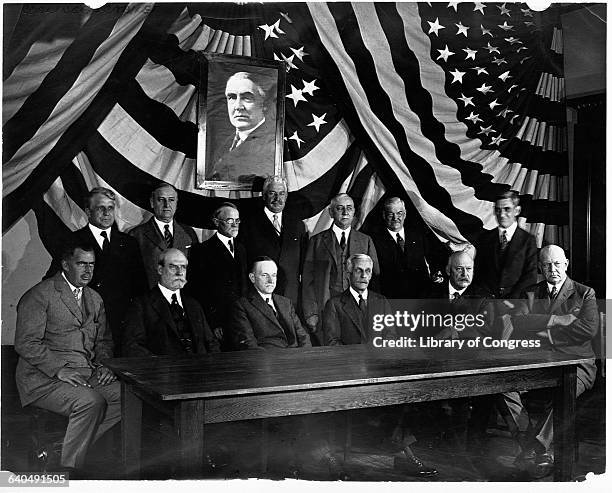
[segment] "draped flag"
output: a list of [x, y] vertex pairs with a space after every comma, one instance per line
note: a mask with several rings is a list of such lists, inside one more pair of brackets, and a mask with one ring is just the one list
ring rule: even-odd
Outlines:
[[48, 250], [54, 254], [65, 234], [86, 224], [82, 198], [93, 185], [109, 187], [118, 194], [118, 226], [124, 231], [148, 218], [148, 197], [151, 186], [159, 180], [170, 182], [179, 190], [178, 220], [193, 226], [203, 238], [208, 234], [210, 212], [227, 197], [246, 208], [258, 199], [252, 193], [196, 191], [194, 178], [197, 149], [197, 98], [201, 52], [220, 53], [283, 60], [287, 69], [284, 168], [289, 185], [291, 213], [303, 219], [312, 233], [329, 226], [331, 219], [322, 213], [333, 195], [346, 190], [360, 209], [359, 224], [366, 224], [385, 194], [401, 194], [441, 240], [459, 243], [472, 240], [482, 229], [495, 226], [491, 201], [501, 190], [516, 189], [523, 199], [523, 226], [536, 235], [539, 244], [553, 242], [568, 246], [568, 189], [561, 31], [552, 13], [536, 13], [519, 3], [491, 4], [453, 2], [449, 4], [384, 3], [166, 4], [110, 4], [96, 11], [80, 5], [22, 5], [5, 46], [3, 76], [3, 232], [31, 210], [36, 212], [40, 236]]

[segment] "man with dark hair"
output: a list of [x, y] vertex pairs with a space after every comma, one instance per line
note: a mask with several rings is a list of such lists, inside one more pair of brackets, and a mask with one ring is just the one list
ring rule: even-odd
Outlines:
[[199, 242], [195, 231], [189, 226], [177, 222], [174, 218], [178, 204], [178, 194], [176, 188], [171, 184], [162, 182], [153, 189], [150, 198], [150, 204], [154, 215], [148, 221], [135, 227], [129, 231], [129, 235], [137, 240], [143, 260], [149, 288], [157, 286], [158, 280], [157, 259], [160, 253], [169, 248], [180, 249], [188, 259], [191, 246]]
[[310, 238], [304, 264], [302, 280], [302, 310], [309, 332], [322, 342], [324, 335], [320, 333], [321, 327], [320, 317], [328, 299], [345, 291], [349, 288], [349, 273], [346, 269], [346, 261], [351, 255], [360, 253], [368, 255], [372, 260], [372, 276], [378, 276], [379, 270], [376, 250], [370, 237], [353, 229], [352, 225], [355, 213], [353, 198], [342, 192], [332, 199], [328, 212], [333, 220], [332, 227]]
[[484, 290], [491, 296], [496, 298], [517, 299], [526, 288], [537, 281], [537, 251], [535, 238], [529, 233], [518, 227], [517, 219], [521, 212], [520, 200], [516, 192], [508, 191], [499, 196], [496, 200], [494, 208], [498, 227], [483, 233], [475, 244], [478, 255], [475, 262], [475, 284]]
[[261, 75], [249, 72], [238, 72], [229, 77], [226, 85], [225, 92], [229, 119], [231, 124], [235, 129], [235, 133], [219, 146], [216, 154], [213, 158], [214, 167], [208, 179], [217, 180], [228, 180], [249, 181], [258, 176], [263, 176], [274, 167], [276, 143], [276, 124], [274, 115], [268, 116], [272, 109], [269, 100], [274, 92], [270, 89], [266, 91], [265, 78]]
[[442, 271], [444, 267], [445, 249], [443, 245], [429, 229], [409, 227], [405, 224], [406, 216], [406, 208], [403, 200], [398, 197], [390, 197], [384, 201], [382, 214], [384, 225], [371, 235], [374, 243], [380, 264], [380, 292], [389, 299], [410, 299], [423, 298], [433, 285], [442, 281]]
[[125, 338], [125, 352], [127, 356], [174, 355], [202, 354], [220, 351], [218, 340], [212, 335], [203, 310], [198, 302], [183, 292], [186, 281], [188, 261], [185, 255], [178, 249], [171, 248], [160, 252], [158, 263], [158, 284], [148, 293], [137, 298], [128, 311], [124, 332]]
[[113, 342], [107, 325], [104, 305], [100, 295], [88, 287], [94, 276], [97, 265], [93, 248], [89, 244], [73, 241], [63, 251], [61, 257], [61, 271], [36, 285], [22, 296], [17, 307], [17, 322], [15, 336], [15, 350], [20, 356], [16, 372], [16, 382], [23, 406], [32, 405], [69, 417], [61, 455], [61, 466], [81, 475], [89, 446], [121, 419], [120, 387], [113, 373], [103, 365], [103, 360], [113, 356]]
[[297, 316], [291, 300], [283, 296], [273, 293], [276, 287], [277, 275], [276, 263], [269, 257], [262, 256], [254, 259], [249, 275], [252, 286], [248, 294], [235, 301], [231, 308], [229, 326], [235, 349], [306, 347], [311, 347], [310, 339]]
[[278, 276], [276, 288], [276, 293], [287, 297], [292, 301], [293, 305], [297, 310], [299, 299], [299, 287], [302, 265], [308, 239], [304, 223], [291, 215], [285, 208], [288, 196], [287, 180], [279, 176], [270, 176], [264, 181], [262, 194], [263, 202], [263, 207], [254, 207], [249, 210], [243, 211], [244, 220], [241, 226], [238, 238], [245, 246], [247, 253], [247, 260], [250, 265], [256, 257], [268, 256], [274, 260], [278, 267]]
[[[106, 188], [96, 187], [89, 191], [85, 199], [84, 208], [89, 224], [71, 234], [75, 241], [93, 245], [96, 259], [96, 267], [89, 286], [102, 296], [109, 325], [113, 338], [115, 356], [120, 356], [122, 337], [120, 332], [126, 312], [134, 297], [147, 291], [147, 283], [142, 259], [136, 240], [127, 234], [119, 231], [115, 222], [116, 203], [114, 192]], [[57, 273], [61, 265], [54, 260], [47, 275]]]
[[227, 333], [229, 318], [229, 312], [231, 304], [246, 293], [246, 276], [247, 272], [246, 261], [246, 253], [242, 244], [236, 241], [240, 225], [239, 211], [232, 202], [224, 202], [214, 212], [212, 221], [217, 231], [212, 237], [200, 244], [193, 246], [190, 259], [191, 267], [189, 273], [189, 291], [200, 303], [204, 310], [207, 319], [216, 337], [222, 341], [221, 350], [230, 350], [231, 344]]

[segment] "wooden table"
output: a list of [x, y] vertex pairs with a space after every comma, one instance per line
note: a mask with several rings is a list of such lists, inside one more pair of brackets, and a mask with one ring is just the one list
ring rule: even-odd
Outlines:
[[384, 406], [497, 393], [508, 391], [555, 387], [554, 399], [555, 459], [554, 480], [559, 481], [572, 480], [574, 464], [576, 365], [584, 360], [566, 355], [534, 349], [499, 350], [495, 349], [373, 349], [363, 345], [233, 352], [180, 359], [173, 357], [119, 358], [106, 362], [122, 382], [122, 441], [125, 466], [137, 477], [140, 471], [142, 402], [173, 416], [181, 446], [179, 462], [188, 476], [197, 477], [203, 462], [204, 424]]

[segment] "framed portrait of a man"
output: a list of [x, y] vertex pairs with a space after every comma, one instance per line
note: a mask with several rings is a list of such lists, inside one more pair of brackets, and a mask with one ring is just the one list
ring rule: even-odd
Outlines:
[[227, 55], [205, 54], [201, 60], [200, 83], [198, 111], [198, 134], [196, 188], [204, 189], [255, 190], [267, 175], [281, 175], [283, 159], [284, 97], [285, 68], [282, 62]]

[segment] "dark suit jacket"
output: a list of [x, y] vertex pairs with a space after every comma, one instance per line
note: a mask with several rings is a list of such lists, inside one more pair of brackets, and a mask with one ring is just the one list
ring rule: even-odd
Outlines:
[[[157, 286], [148, 293], [137, 298], [129, 309], [126, 319], [124, 332], [125, 340], [125, 356], [175, 355], [180, 356], [186, 354], [182, 346], [177, 328], [172, 316], [169, 304]], [[185, 315], [192, 331], [192, 342], [197, 354], [220, 351], [218, 342], [211, 332], [200, 304], [194, 299], [181, 292], [181, 297]]]
[[250, 289], [248, 294], [233, 303], [230, 314], [230, 329], [232, 342], [236, 349], [307, 347], [311, 346], [310, 338], [302, 326], [290, 299], [276, 294], [271, 295], [278, 314], [278, 319], [274, 314], [272, 310], [254, 289]]
[[[594, 289], [567, 278], [553, 302], [548, 299], [547, 282], [543, 281], [525, 290], [523, 297], [527, 299], [512, 317], [513, 332], [511, 338], [521, 337], [528, 338], [536, 338], [534, 333], [545, 330], [551, 315], [560, 315], [573, 314], [578, 319], [568, 326], [550, 326], [550, 333], [553, 343], [553, 349], [567, 354], [576, 355], [583, 358], [595, 358], [592, 343], [593, 338], [597, 335], [599, 318]], [[590, 379], [590, 386], [594, 383], [596, 372], [594, 359], [591, 363], [582, 365]], [[545, 347], [550, 347], [550, 341], [546, 338], [541, 340]], [[533, 302], [528, 298], [533, 297]]]
[[15, 337], [15, 350], [20, 356], [16, 372], [16, 381], [22, 404], [27, 405], [47, 394], [58, 381], [57, 372], [65, 366], [72, 368], [91, 368], [105, 359], [113, 357], [113, 343], [107, 324], [103, 302], [99, 294], [88, 287], [83, 287], [80, 309], [62, 273], [57, 273], [51, 278], [42, 281], [24, 294], [18, 304]]
[[326, 345], [364, 344], [372, 341], [374, 336], [395, 337], [395, 329], [386, 329], [381, 332], [373, 331], [371, 319], [374, 314], [391, 314], [391, 308], [386, 298], [368, 289], [368, 297], [367, 304], [369, 321], [364, 321], [358, 306], [349, 289], [341, 294], [333, 297], [327, 301], [324, 309], [322, 326]]
[[[111, 233], [109, 253], [103, 254], [88, 225], [71, 234], [79, 241], [89, 243], [93, 246], [95, 253], [95, 264], [94, 273], [89, 286], [100, 294], [103, 300], [109, 325], [112, 333], [115, 347], [115, 356], [120, 354], [122, 338], [120, 333], [125, 315], [133, 299], [148, 290], [144, 267], [138, 244], [135, 239], [125, 233], [120, 232], [114, 224]], [[57, 258], [52, 264], [48, 274], [61, 271], [61, 263]]]
[[[305, 319], [313, 315], [321, 314], [330, 295], [329, 289], [332, 266], [337, 263], [333, 253], [333, 242], [337, 242], [332, 227], [322, 232], [310, 238], [304, 264], [302, 279], [302, 309]], [[373, 261], [373, 272], [372, 283], [375, 283], [380, 272], [377, 254], [373, 241], [370, 237], [352, 228], [348, 241], [348, 251], [351, 255], [360, 253], [369, 255]]]
[[275, 122], [267, 118], [265, 122], [251, 133], [244, 142], [233, 150], [229, 151], [233, 142], [235, 134], [227, 138], [218, 148], [216, 154], [213, 158], [214, 166], [209, 179], [235, 181], [242, 175], [267, 176], [275, 167], [276, 131]]
[[499, 252], [499, 237], [497, 228], [484, 232], [476, 243], [475, 275], [474, 283], [496, 298], [519, 299], [522, 293], [527, 287], [536, 283], [537, 279], [537, 251], [535, 238], [518, 226], [502, 259]]
[[[131, 229], [128, 234], [136, 239], [138, 243], [143, 261], [149, 288], [153, 288], [157, 286], [158, 280], [157, 265], [158, 255], [166, 249], [166, 244], [163, 236], [152, 217], [146, 222]], [[173, 247], [181, 250], [189, 259], [189, 252], [192, 244], [199, 243], [196, 233], [190, 226], [184, 225], [174, 221], [173, 228]]]
[[235, 241], [235, 254], [234, 258], [215, 234], [206, 241], [191, 248], [187, 287], [191, 295], [199, 301], [213, 330], [218, 327], [227, 328], [229, 309], [232, 303], [246, 293], [247, 281], [246, 253], [243, 246], [240, 242]]
[[[443, 244], [439, 241], [434, 242], [428, 239], [424, 230], [411, 229], [404, 227], [405, 243], [404, 252], [401, 251], [396, 242], [385, 228], [378, 229], [372, 236], [380, 265], [380, 277], [379, 284], [381, 293], [389, 299], [413, 299], [425, 297], [431, 283], [431, 274], [444, 271], [446, 260], [446, 254]], [[425, 262], [429, 263], [429, 270]]]
[[260, 256], [267, 256], [273, 259], [278, 267], [278, 274], [275, 292], [290, 299], [295, 307], [298, 307], [300, 279], [308, 238], [304, 224], [301, 220], [289, 217], [286, 212], [283, 212], [280, 237], [276, 232], [272, 224], [266, 215], [263, 207], [257, 207], [253, 212], [245, 211], [240, 227], [240, 232], [238, 238], [245, 246], [247, 254], [247, 266], [250, 266], [254, 259]]

